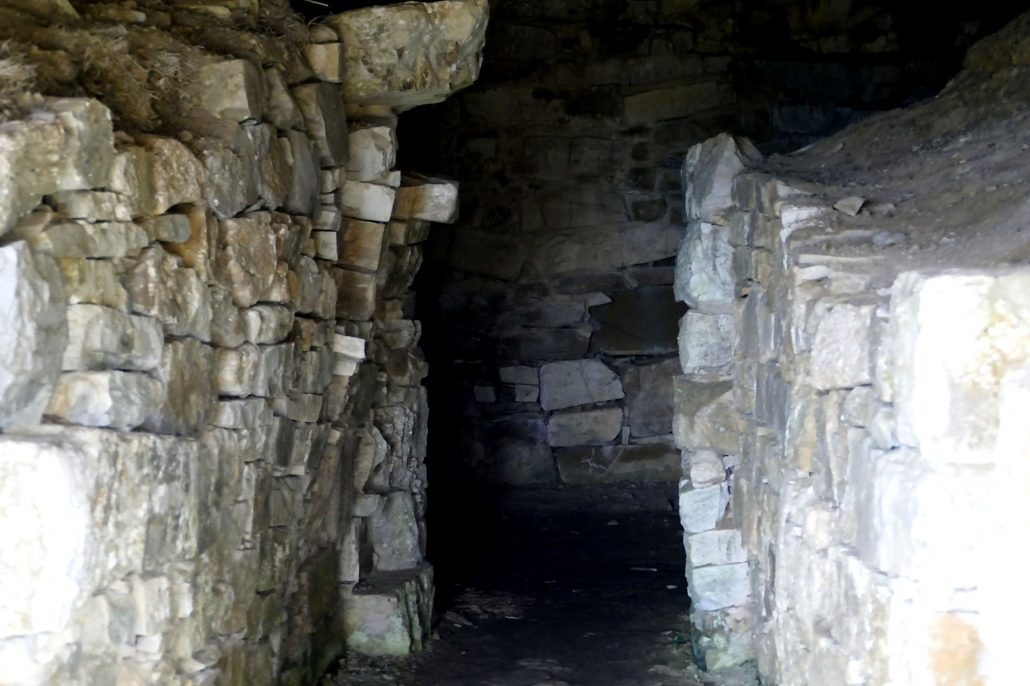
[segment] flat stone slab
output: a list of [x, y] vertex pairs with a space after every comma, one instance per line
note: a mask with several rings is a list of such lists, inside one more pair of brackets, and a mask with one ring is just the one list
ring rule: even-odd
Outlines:
[[552, 415], [548, 423], [548, 444], [555, 447], [566, 447], [599, 444], [614, 440], [622, 430], [623, 410], [616, 406], [579, 412], [572, 412]]
[[423, 640], [430, 628], [432, 607], [432, 567], [425, 562], [414, 569], [373, 574], [356, 585], [343, 600], [343, 620], [346, 645], [353, 652], [370, 656], [403, 656], [421, 648]]

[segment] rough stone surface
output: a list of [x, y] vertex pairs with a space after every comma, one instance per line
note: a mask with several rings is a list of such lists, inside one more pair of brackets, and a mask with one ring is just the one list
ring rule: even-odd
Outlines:
[[605, 443], [614, 439], [621, 432], [623, 416], [621, 408], [605, 408], [601, 409], [557, 414], [552, 415], [548, 422], [548, 444], [555, 447], [564, 447]]
[[600, 360], [574, 360], [572, 361], [547, 363], [540, 368], [541, 405], [546, 411], [624, 398], [622, 385], [617, 375]]

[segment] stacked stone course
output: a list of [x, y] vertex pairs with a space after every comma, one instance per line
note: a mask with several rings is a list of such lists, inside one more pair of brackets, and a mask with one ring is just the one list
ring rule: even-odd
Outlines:
[[[0, 541], [0, 656], [5, 684], [84, 683], [157, 684], [310, 684], [342, 650], [398, 654], [419, 646], [429, 626], [432, 572], [425, 562], [426, 365], [419, 351], [410, 290], [430, 223], [454, 220], [456, 184], [396, 172], [396, 116], [391, 84], [397, 59], [366, 39], [341, 47], [339, 31], [371, 32], [395, 21], [389, 10], [360, 10], [331, 18], [303, 47], [310, 70], [287, 69], [280, 63], [210, 55], [195, 76], [200, 110], [184, 114], [182, 138], [115, 132], [109, 108], [92, 98], [38, 98], [25, 118], [0, 124]], [[406, 107], [436, 100], [476, 78], [486, 16], [484, 2], [440, 2], [406, 39], [420, 50], [441, 51], [439, 40], [462, 41], [463, 51], [418, 64], [428, 85], [405, 93]], [[194, 137], [189, 120], [218, 120], [221, 137]], [[362, 54], [382, 66], [378, 74], [351, 74]], [[205, 8], [174, 8], [171, 14], [196, 17]], [[238, 11], [228, 5], [212, 8], [215, 18]]]

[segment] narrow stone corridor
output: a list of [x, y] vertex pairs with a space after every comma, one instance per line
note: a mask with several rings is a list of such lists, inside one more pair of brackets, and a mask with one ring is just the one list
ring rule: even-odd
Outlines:
[[345, 661], [337, 678], [322, 682], [327, 685], [540, 686], [694, 686], [703, 683], [692, 664], [687, 625], [681, 532], [673, 512], [564, 512], [523, 510], [502, 514], [490, 531], [478, 530], [465, 543], [475, 555], [466, 559], [451, 579], [438, 584], [439, 627], [423, 653], [409, 659], [371, 662], [355, 657]]

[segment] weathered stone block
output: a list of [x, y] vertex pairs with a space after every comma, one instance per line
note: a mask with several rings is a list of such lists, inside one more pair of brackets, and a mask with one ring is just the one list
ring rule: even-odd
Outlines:
[[688, 220], [708, 222], [728, 226], [730, 222], [729, 214], [734, 206], [732, 194], [734, 179], [747, 167], [761, 161], [761, 155], [748, 140], [734, 137], [727, 134], [721, 134], [694, 146], [688, 152], [684, 161], [683, 176], [685, 181], [686, 211]]
[[336, 306], [337, 316], [343, 319], [366, 321], [371, 318], [375, 311], [376, 278], [374, 274], [369, 274], [343, 269], [334, 269], [334, 275], [338, 292]]
[[589, 359], [547, 363], [540, 368], [541, 404], [545, 410], [552, 410], [575, 406], [620, 399], [624, 397], [622, 385], [617, 375], [601, 361]]
[[348, 160], [347, 121], [339, 86], [325, 83], [299, 85], [293, 89], [292, 93], [303, 116], [307, 132], [313, 139], [323, 167], [338, 167], [346, 165]]
[[684, 541], [688, 567], [700, 567], [708, 565], [723, 565], [747, 562], [747, 553], [742, 544], [740, 532], [736, 530], [716, 529], [693, 534], [684, 534]]
[[268, 120], [279, 129], [285, 131], [293, 129], [301, 129], [304, 125], [304, 119], [302, 114], [289, 90], [285, 77], [281, 68], [277, 66], [273, 66], [264, 69], [265, 89], [268, 100], [265, 115]]
[[67, 307], [68, 343], [62, 359], [61, 368], [66, 371], [109, 368], [147, 371], [155, 368], [160, 361], [163, 347], [163, 334], [160, 323], [156, 319], [128, 314], [97, 305], [81, 304]]
[[735, 315], [712, 315], [690, 310], [680, 321], [678, 341], [682, 371], [687, 374], [723, 371], [733, 362], [735, 333]]
[[231, 292], [235, 303], [241, 307], [248, 307], [256, 303], [264, 292], [272, 286], [277, 264], [275, 235], [272, 229], [270, 214], [261, 212], [234, 219], [220, 220], [219, 243], [215, 258], [216, 268], [222, 282]]
[[205, 65], [198, 72], [196, 86], [201, 107], [214, 116], [232, 121], [260, 120], [263, 113], [265, 101], [265, 85], [263, 75], [249, 60], [237, 59]]
[[55, 262], [47, 256], [33, 255], [27, 244], [19, 242], [0, 247], [0, 319], [4, 324], [0, 329], [0, 430], [32, 425], [39, 421], [57, 382], [61, 367], [61, 360], [68, 338], [64, 303], [65, 297], [61, 275]]
[[156, 244], [144, 251], [136, 265], [127, 275], [126, 282], [131, 312], [155, 318], [161, 322], [170, 336], [191, 336], [202, 341], [210, 341], [212, 314], [209, 291], [195, 270], [181, 267], [178, 259]]
[[128, 301], [128, 294], [120, 282], [114, 262], [110, 260], [96, 259], [64, 258], [57, 261], [64, 283], [69, 304], [87, 303], [107, 306], [116, 309], [126, 309]]
[[194, 434], [204, 428], [214, 413], [218, 397], [216, 385], [216, 354], [214, 349], [194, 339], [185, 338], [165, 342], [161, 361], [155, 373], [156, 378], [162, 382], [164, 393], [160, 405], [149, 412], [143, 425], [145, 429], [153, 432], [186, 435]]
[[46, 410], [47, 416], [58, 421], [89, 426], [104, 427], [127, 430], [140, 426], [149, 415], [157, 411], [165, 396], [164, 388], [161, 383], [146, 374], [120, 371], [98, 371], [94, 372], [73, 372], [62, 375]]
[[52, 202], [61, 216], [71, 219], [79, 219], [90, 222], [109, 221], [121, 221], [126, 222], [132, 220], [131, 207], [127, 199], [116, 193], [104, 191], [80, 190], [78, 191], [63, 191], [55, 193], [50, 196]]
[[217, 379], [218, 391], [220, 395], [241, 397], [253, 395], [267, 397], [282, 396], [285, 391], [285, 384], [292, 374], [292, 345], [287, 344], [267, 346], [258, 346], [247, 344], [231, 350], [221, 349], [217, 350]]
[[605, 443], [614, 440], [621, 432], [623, 415], [622, 408], [602, 408], [588, 411], [554, 414], [548, 420], [548, 444], [555, 447], [565, 447]]
[[686, 303], [692, 308], [710, 314], [732, 314], [734, 309], [733, 249], [729, 242], [729, 229], [702, 222], [693, 222], [688, 226], [687, 234], [681, 243], [677, 257], [675, 291], [676, 299]]
[[376, 222], [384, 223], [389, 222], [392, 214], [395, 196], [395, 190], [387, 186], [356, 181], [346, 180], [343, 185], [341, 192], [340, 208], [344, 216]]
[[624, 372], [623, 383], [626, 395], [626, 404], [631, 436], [635, 438], [668, 434], [672, 432], [674, 411], [673, 398], [673, 378], [680, 375], [680, 367], [677, 359], [669, 359], [660, 362], [631, 367]]
[[332, 83], [342, 83], [346, 67], [345, 60], [346, 54], [343, 48], [343, 44], [339, 42], [329, 42], [327, 43], [309, 43], [304, 45], [303, 49], [309, 65], [320, 80]]
[[369, 537], [372, 546], [373, 568], [377, 571], [391, 571], [415, 568], [421, 559], [418, 527], [416, 520], [414, 502], [410, 493], [402, 492], [393, 492], [386, 495], [381, 509], [369, 517], [368, 524]]
[[[64, 222], [44, 227], [41, 231], [30, 229], [23, 232], [25, 223], [16, 227], [14, 234], [26, 238], [36, 251], [47, 253], [59, 258], [113, 258], [131, 256], [136, 256], [150, 241], [144, 230], [136, 224], [120, 222], [83, 223], [77, 222]], [[32, 220], [31, 215], [25, 222]]]
[[[439, 102], [453, 92], [471, 84], [478, 77], [488, 13], [485, 0], [448, 0], [444, 2], [373, 7], [345, 12], [327, 18], [327, 23], [336, 30], [345, 48], [344, 96], [347, 102], [362, 105], [386, 105], [401, 111], [418, 105]], [[405, 55], [405, 59], [398, 61], [397, 55]]]
[[688, 568], [688, 586], [691, 590], [691, 599], [694, 607], [702, 611], [710, 611], [744, 604], [750, 599], [750, 575], [747, 563]]
[[730, 498], [727, 483], [721, 483], [694, 489], [685, 481], [680, 482], [679, 508], [680, 519], [683, 530], [689, 534], [715, 529], [726, 511]]
[[370, 182], [379, 180], [386, 176], [395, 165], [397, 144], [394, 126], [364, 126], [352, 129], [349, 135], [349, 158], [346, 169], [348, 177], [356, 181]]
[[819, 390], [853, 387], [870, 383], [872, 379], [872, 331], [876, 305], [863, 305], [837, 304], [822, 316], [818, 323], [812, 345], [810, 368], [811, 384]]
[[342, 245], [340, 251], [339, 262], [344, 266], [363, 271], [377, 272], [387, 246], [385, 238], [385, 225], [381, 223], [352, 219], [347, 219], [342, 229]]
[[453, 223], [457, 218], [459, 198], [458, 182], [439, 178], [405, 176], [397, 190], [393, 213], [397, 218], [419, 220], [437, 223]]
[[428, 564], [423, 563], [415, 570], [377, 574], [364, 580], [353, 588], [352, 592], [343, 598], [343, 624], [348, 649], [359, 654], [375, 656], [403, 656], [418, 648], [430, 626], [432, 602], [432, 571]]

